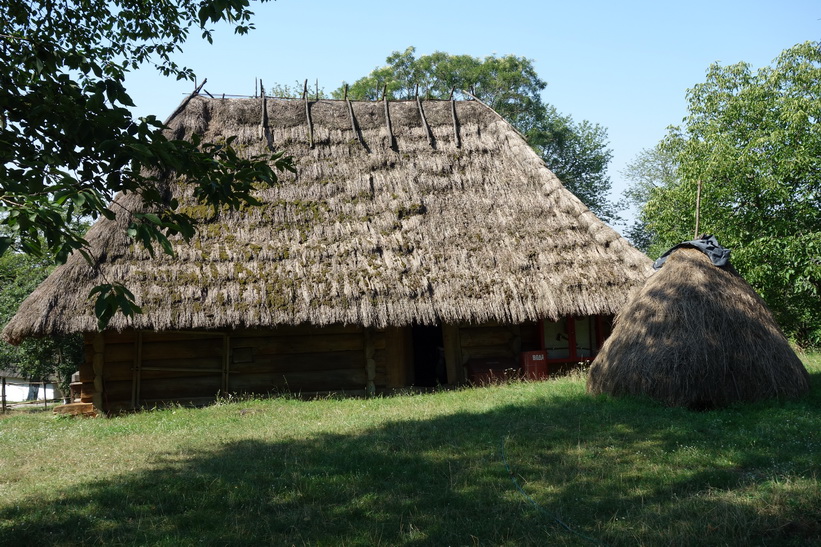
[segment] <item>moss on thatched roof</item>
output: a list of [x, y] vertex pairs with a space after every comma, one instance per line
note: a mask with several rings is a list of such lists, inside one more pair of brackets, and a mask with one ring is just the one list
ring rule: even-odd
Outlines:
[[669, 405], [701, 409], [724, 406], [733, 402], [796, 397], [806, 393], [809, 388], [808, 373], [782, 333], [764, 302], [729, 263], [725, 266], [715, 266], [705, 254], [695, 248], [680, 248], [672, 253], [662, 267], [618, 314], [614, 330], [591, 366], [587, 386], [589, 392], [619, 395], [645, 395]]
[[[630, 289], [645, 281], [651, 261], [596, 217], [566, 189], [511, 125], [479, 102], [421, 101], [389, 102], [390, 132], [384, 103], [321, 100], [310, 103], [311, 125], [303, 101], [267, 99], [267, 127], [261, 127], [262, 99], [213, 99], [194, 97], [168, 122], [170, 136], [188, 139], [194, 132], [211, 142], [235, 135], [235, 146], [250, 153], [262, 153], [270, 135], [273, 147], [294, 157], [298, 173], [285, 175], [277, 186], [259, 191], [262, 206], [215, 214], [192, 201], [189, 187], [175, 182], [171, 186], [186, 212], [205, 220], [193, 242], [176, 246], [177, 256], [151, 256], [126, 237], [127, 214], [95, 223], [87, 237], [99, 262], [91, 267], [78, 254], [53, 273], [23, 305], [3, 334], [12, 342], [31, 335], [95, 330], [95, 320], [87, 294], [104, 279], [126, 283], [145, 312], [133, 318], [114, 317], [110, 328], [172, 329], [254, 327], [309, 323], [319, 325], [342, 323], [378, 326], [441, 322], [517, 322], [575, 314], [616, 313]], [[140, 209], [135, 197], [118, 196], [125, 209]]]

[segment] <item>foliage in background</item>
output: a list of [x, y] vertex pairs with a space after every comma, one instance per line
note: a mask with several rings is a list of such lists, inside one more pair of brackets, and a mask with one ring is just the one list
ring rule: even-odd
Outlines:
[[699, 180], [702, 184], [699, 233], [714, 233], [723, 245], [732, 249], [733, 264], [763, 297], [786, 332], [802, 345], [821, 346], [821, 122], [821, 50], [818, 43], [807, 42], [786, 50], [770, 66], [754, 71], [746, 62], [723, 67], [717, 64], [710, 67], [705, 81], [687, 92], [689, 113], [682, 126], [671, 128], [656, 150], [647, 152], [632, 165], [634, 201], [642, 206], [640, 221], [652, 239], [650, 251], [654, 256], [669, 247], [694, 236], [696, 196]]
[[312, 84], [306, 80], [302, 82], [296, 81], [293, 86], [288, 84], [274, 83], [271, 88], [266, 87], [262, 88], [266, 96], [278, 98], [286, 98], [291, 99], [302, 98], [305, 93], [309, 100], [314, 100], [327, 99], [328, 97], [323, 87], [320, 87], [317, 80]]
[[627, 226], [625, 230], [625, 235], [637, 248], [653, 256], [657, 256], [664, 252], [656, 242], [656, 235], [649, 226], [643, 210], [645, 206], [658, 189], [673, 187], [678, 183], [678, 168], [675, 156], [667, 149], [658, 144], [655, 148], [643, 150], [626, 167], [622, 174], [629, 181], [629, 185], [623, 193], [625, 199], [624, 206], [634, 208], [638, 213], [633, 223]]
[[[577, 124], [570, 116], [562, 115], [552, 106], [541, 101], [541, 91], [548, 85], [539, 78], [530, 60], [512, 55], [486, 57], [481, 59], [467, 55], [452, 55], [441, 51], [416, 58], [415, 48], [409, 47], [403, 52], [394, 52], [387, 59], [387, 65], [376, 69], [347, 87], [349, 99], [378, 100], [385, 94], [391, 99], [412, 99], [417, 96], [445, 100], [456, 94], [459, 98], [466, 91], [490, 106], [519, 130], [551, 169], [573, 193], [603, 220], [611, 221], [616, 218], [616, 206], [608, 200], [611, 183], [606, 171], [612, 155], [607, 146], [607, 132], [602, 126], [585, 121]], [[337, 100], [345, 96], [345, 85], [331, 93]]]
[[[168, 140], [161, 132], [162, 124], [153, 116], [134, 120], [128, 108], [134, 105], [123, 84], [128, 71], [151, 64], [165, 76], [194, 80], [194, 73], [172, 60], [193, 29], [210, 42], [213, 38], [208, 25], [225, 22], [241, 35], [252, 29], [249, 0], [178, 0], [163, 2], [148, 0], [0, 0], [0, 207], [0, 255], [11, 247], [36, 257], [48, 256], [63, 262], [71, 252], [89, 253], [83, 234], [75, 229], [73, 219], [108, 217], [130, 212], [106, 208], [117, 192], [138, 193], [151, 212], [133, 216], [128, 235], [152, 251], [155, 244], [168, 253], [174, 252], [168, 238], [174, 234], [190, 239], [196, 228], [195, 220], [178, 210], [178, 202], [168, 197], [159, 181], [171, 172], [188, 178], [195, 186], [195, 197], [216, 207], [237, 207], [255, 202], [252, 193], [255, 183], [274, 184], [277, 178], [268, 160], [279, 170], [291, 165], [277, 154], [250, 158], [239, 155], [230, 142], [209, 143]], [[140, 311], [117, 280], [105, 280], [97, 293], [97, 312], [102, 318], [120, 310], [127, 314]]]
[[[82, 337], [77, 335], [69, 335], [44, 338], [28, 339], [16, 347], [0, 341], [0, 369], [16, 371], [29, 380], [38, 381], [56, 376], [63, 392], [67, 393], [71, 374], [77, 370], [83, 358], [83, 346]], [[20, 304], [54, 268], [47, 260], [19, 253], [7, 252], [0, 257], [0, 331], [16, 312]]]

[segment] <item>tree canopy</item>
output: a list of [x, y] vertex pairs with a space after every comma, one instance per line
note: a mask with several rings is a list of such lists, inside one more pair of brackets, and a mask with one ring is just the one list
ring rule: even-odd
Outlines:
[[586, 121], [577, 124], [570, 116], [560, 114], [554, 107], [542, 101], [541, 94], [547, 84], [540, 79], [529, 59], [512, 55], [498, 57], [494, 55], [481, 59], [467, 55], [453, 55], [442, 52], [416, 57], [415, 48], [409, 47], [403, 52], [394, 52], [386, 59], [387, 65], [375, 69], [369, 74], [332, 92], [333, 97], [342, 98], [346, 91], [350, 99], [377, 100], [386, 95], [391, 99], [412, 99], [416, 96], [443, 99], [466, 92], [490, 106], [519, 130], [551, 169], [574, 194], [602, 219], [610, 221], [616, 217], [616, 207], [608, 200], [611, 182], [607, 174], [611, 153], [608, 147], [606, 128]]
[[[657, 158], [649, 164], [659, 169], [642, 183], [633, 185], [634, 196], [642, 206], [640, 218], [653, 238], [652, 252], [658, 252], [695, 234], [696, 197], [701, 184], [700, 233], [714, 233], [733, 253], [733, 264], [765, 299], [787, 333], [802, 344], [821, 345], [821, 125], [821, 45], [809, 41], [786, 50], [771, 65], [755, 71], [748, 63], [711, 66], [704, 81], [687, 92], [689, 113], [682, 126], [672, 127], [656, 150]], [[633, 166], [633, 175], [640, 176], [641, 170]]]
[[[128, 108], [134, 105], [124, 86], [126, 73], [141, 66], [152, 66], [168, 77], [194, 80], [193, 72], [173, 60], [193, 29], [210, 42], [212, 24], [224, 22], [241, 35], [253, 28], [248, 0], [0, 0], [0, 217], [0, 255], [11, 247], [33, 256], [47, 256], [63, 262], [71, 252], [89, 253], [74, 220], [80, 218], [114, 217], [123, 211], [107, 208], [117, 192], [140, 194], [148, 212], [134, 212], [128, 235], [152, 251], [156, 244], [166, 253], [174, 253], [169, 236], [192, 237], [196, 227], [195, 220], [177, 210], [177, 202], [167, 197], [158, 181], [170, 172], [188, 178], [195, 186], [195, 195], [206, 204], [231, 207], [254, 203], [253, 184], [274, 184], [277, 170], [291, 167], [280, 155], [246, 158], [232, 148], [230, 139], [219, 143], [190, 142], [167, 139], [161, 132], [163, 124], [153, 116], [135, 119]], [[118, 309], [128, 314], [139, 311], [126, 287], [111, 279], [96, 289], [96, 308], [103, 323]]]

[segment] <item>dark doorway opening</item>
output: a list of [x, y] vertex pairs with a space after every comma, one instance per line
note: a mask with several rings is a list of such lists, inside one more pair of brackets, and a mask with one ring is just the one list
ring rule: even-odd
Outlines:
[[442, 329], [440, 325], [413, 325], [412, 330], [413, 349], [414, 385], [421, 387], [433, 387], [447, 383], [447, 377]]

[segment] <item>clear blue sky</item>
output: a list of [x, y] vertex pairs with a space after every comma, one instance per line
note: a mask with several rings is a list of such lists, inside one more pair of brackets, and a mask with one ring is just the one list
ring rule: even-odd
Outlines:
[[[275, 83], [294, 85], [307, 79], [329, 92], [383, 65], [389, 53], [415, 45], [418, 56], [438, 51], [480, 57], [511, 54], [531, 59], [540, 77], [548, 83], [542, 99], [578, 121], [588, 120], [606, 127], [613, 156], [610, 174], [617, 195], [626, 185], [620, 171], [643, 149], [652, 147], [662, 138], [667, 126], [678, 124], [686, 113], [685, 90], [702, 81], [711, 63], [730, 64], [745, 60], [756, 68], [770, 64], [781, 51], [805, 40], [821, 41], [821, 2], [808, 0], [686, 1], [596, 1], [512, 0], [453, 2], [447, 0], [385, 1], [280, 0], [254, 5], [256, 30], [245, 36], [234, 36], [229, 29], [217, 28], [213, 46], [194, 35], [176, 59], [209, 81], [205, 88], [213, 94], [254, 94], [255, 78], [261, 78], [268, 89]], [[127, 83], [139, 115], [154, 114], [164, 120], [193, 87], [191, 83], [164, 79], [147, 69], [132, 75]]]

